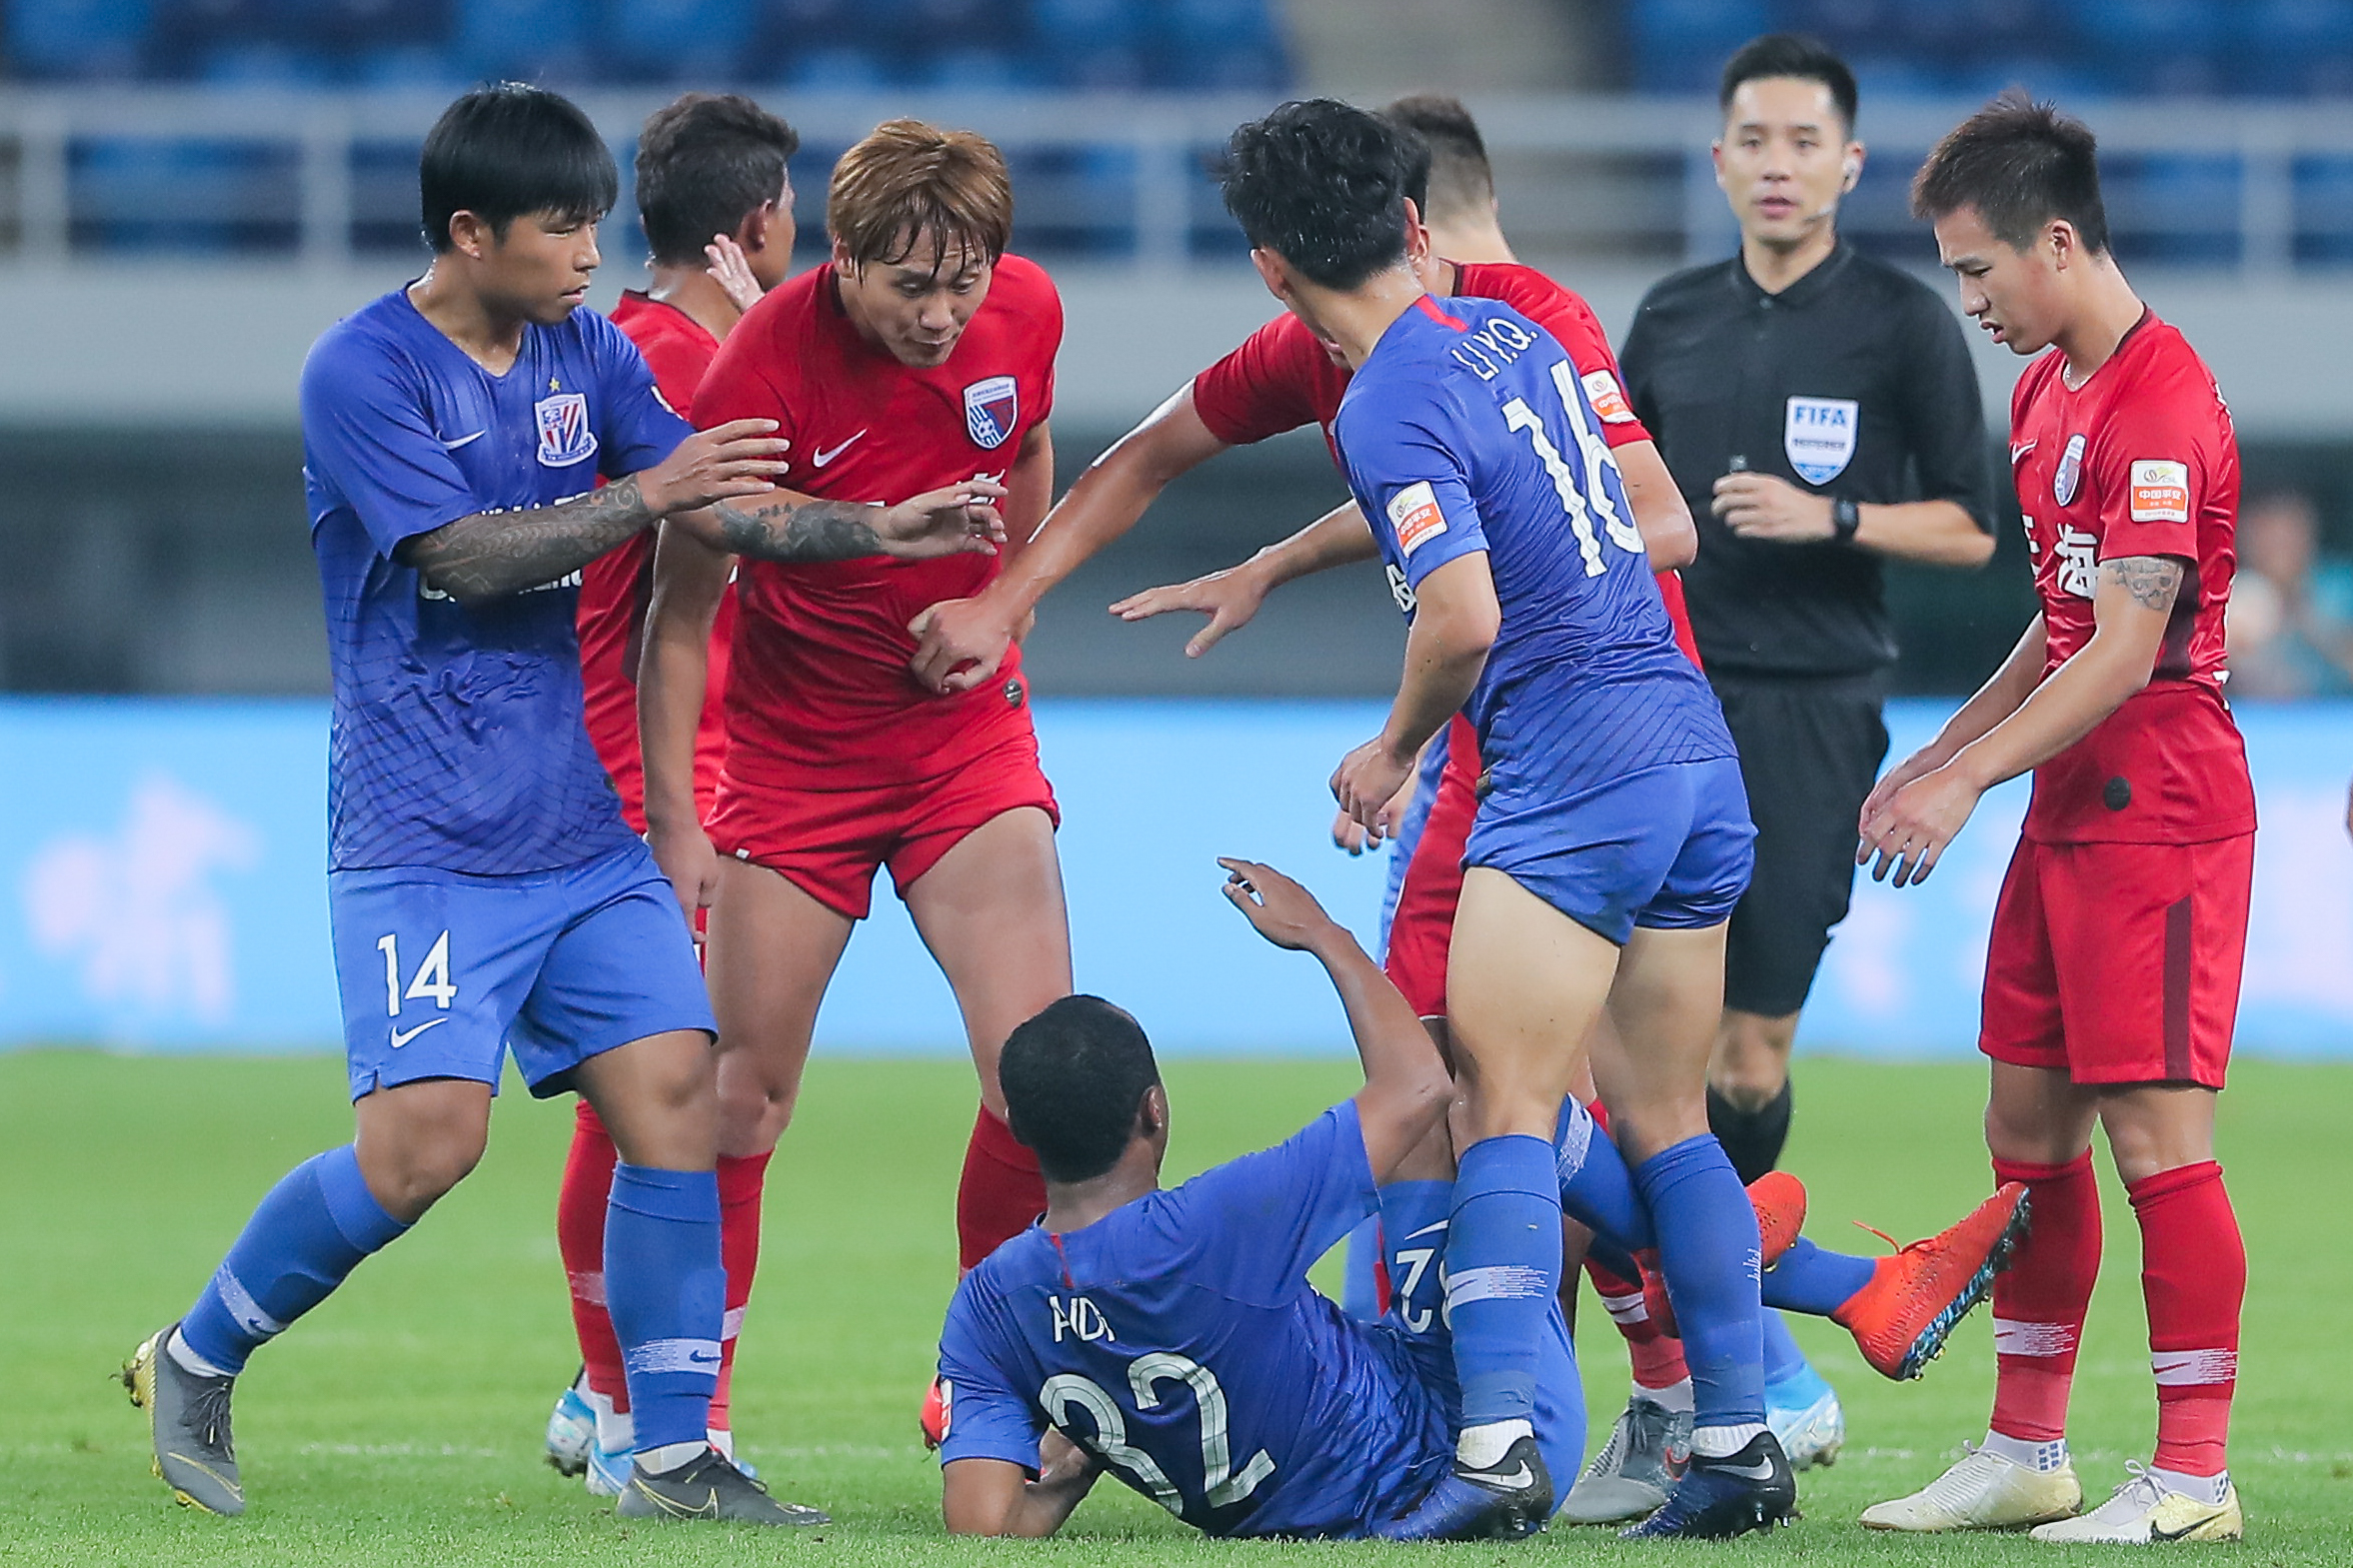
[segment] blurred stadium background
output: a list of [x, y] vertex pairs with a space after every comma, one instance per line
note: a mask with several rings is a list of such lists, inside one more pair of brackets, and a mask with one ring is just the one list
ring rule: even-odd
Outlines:
[[[580, 97], [628, 167], [636, 124], [687, 86], [749, 90], [804, 132], [796, 173], [805, 257], [818, 257], [832, 156], [885, 115], [911, 113], [979, 128], [1005, 145], [1017, 174], [1017, 247], [1053, 268], [1070, 305], [1056, 422], [1066, 475], [1270, 312], [1207, 172], [1231, 124], [1300, 91], [1378, 102], [1412, 89], [1462, 94], [1494, 151], [1505, 232], [1621, 330], [1650, 281], [1735, 243], [1707, 158], [1716, 67], [1747, 36], [1786, 26], [1844, 49], [1861, 74], [1868, 168], [1841, 221], [1856, 243], [1932, 274], [1933, 243], [1903, 210], [1907, 178], [1930, 142], [1984, 96], [2015, 82], [2083, 113], [2101, 134], [2118, 253], [2144, 294], [2209, 357], [2239, 418], [2250, 495], [2233, 644], [2266, 816], [2245, 1045], [2308, 1054], [2353, 1042], [2353, 859], [2341, 826], [2353, 683], [2353, 4], [2343, 0], [0, 0], [0, 311], [11, 343], [0, 385], [0, 734], [12, 765], [0, 779], [0, 1044], [86, 1040], [145, 1046], [323, 1047], [335, 1033], [320, 887], [323, 637], [302, 505], [294, 395], [302, 353], [327, 323], [421, 269], [413, 177], [419, 140], [449, 96], [486, 77], [542, 79]], [[1101, 608], [1119, 594], [1224, 565], [1337, 501], [1341, 485], [1312, 433], [1215, 463], [1049, 603], [1030, 649], [1050, 767], [1062, 788], [1083, 984], [1165, 1008], [1155, 1027], [1196, 1049], [1333, 1047], [1338, 1019], [1225, 927], [1202, 868], [1218, 849], [1282, 857], [1369, 926], [1379, 870], [1323, 848], [1323, 777], [1393, 683], [1400, 631], [1375, 578], [1342, 576], [1285, 589], [1258, 624], [1198, 663], [1177, 656], [1186, 627], [1121, 628]], [[1807, 1018], [1812, 1044], [1915, 1054], [1968, 1049], [1984, 914], [2020, 801], [2015, 787], [1973, 824], [1952, 867], [1919, 894], [1863, 896]], [[1901, 747], [1995, 664], [2030, 610], [2015, 529], [1979, 575], [1899, 573]], [[835, 1046], [960, 1049], [945, 990], [895, 913], [856, 943], [823, 1032]], [[598, 304], [636, 280], [642, 249], [626, 189], [606, 234]], [[2017, 363], [1979, 344], [1995, 434]], [[1206, 961], [1236, 979], [1213, 1013], [1192, 977]]]

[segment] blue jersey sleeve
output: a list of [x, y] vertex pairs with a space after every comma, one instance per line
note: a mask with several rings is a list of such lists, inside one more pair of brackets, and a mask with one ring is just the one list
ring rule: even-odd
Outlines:
[[1341, 417], [1338, 434], [1353, 491], [1363, 512], [1391, 547], [1388, 553], [1414, 588], [1441, 565], [1489, 548], [1478, 512], [1471, 498], [1467, 437], [1460, 409], [1442, 389], [1423, 385], [1401, 388], [1383, 385], [1364, 398], [1350, 400]]
[[651, 369], [635, 343], [603, 316], [594, 318], [594, 343], [604, 391], [599, 403], [605, 413], [605, 429], [600, 432], [600, 471], [609, 479], [618, 479], [650, 468], [666, 459], [695, 428], [662, 398]]
[[388, 558], [401, 542], [484, 510], [433, 424], [420, 389], [406, 367], [377, 340], [352, 332], [336, 332], [323, 339], [306, 362], [299, 395], [307, 464], [314, 479], [353, 510], [376, 550]]
[[1376, 1208], [1379, 1200], [1352, 1100], [1332, 1107], [1283, 1144], [1221, 1164], [1171, 1192], [1171, 1222], [1184, 1235], [1202, 1238], [1194, 1256], [1206, 1279], [1239, 1301], [1268, 1304], [1285, 1296], [1303, 1281], [1308, 1268]]
[[938, 1368], [947, 1400], [948, 1424], [939, 1454], [943, 1464], [961, 1459], [993, 1459], [1018, 1464], [1034, 1474], [1038, 1470], [1045, 1419], [1031, 1402], [1016, 1392], [1006, 1370], [990, 1352], [993, 1340], [982, 1292], [974, 1275], [968, 1275], [953, 1297], [944, 1326]]

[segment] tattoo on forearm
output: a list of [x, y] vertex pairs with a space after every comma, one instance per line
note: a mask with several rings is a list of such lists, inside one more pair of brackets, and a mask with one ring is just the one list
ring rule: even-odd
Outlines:
[[560, 580], [645, 529], [656, 518], [643, 499], [638, 479], [632, 476], [585, 494], [550, 506], [475, 514], [403, 543], [395, 558], [420, 572], [429, 588], [471, 605]]
[[2182, 580], [2183, 570], [2180, 562], [2164, 557], [2114, 558], [2104, 564], [2103, 571], [2110, 580], [2120, 584], [2138, 605], [2149, 610], [2164, 613], [2172, 609]]
[[883, 543], [871, 523], [880, 510], [869, 505], [820, 500], [777, 503], [748, 512], [724, 502], [714, 505], [725, 548], [745, 558], [784, 563], [836, 562], [885, 553]]

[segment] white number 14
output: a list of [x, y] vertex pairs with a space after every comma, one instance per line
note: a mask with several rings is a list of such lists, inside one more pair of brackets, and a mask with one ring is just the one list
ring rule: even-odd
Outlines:
[[[405, 997], [412, 999], [431, 999], [439, 1009], [448, 1010], [459, 988], [450, 980], [450, 932], [445, 929], [434, 942], [406, 988]], [[388, 933], [376, 943], [385, 960], [388, 1015], [397, 1018], [400, 1014], [404, 995], [399, 978], [398, 936]]]

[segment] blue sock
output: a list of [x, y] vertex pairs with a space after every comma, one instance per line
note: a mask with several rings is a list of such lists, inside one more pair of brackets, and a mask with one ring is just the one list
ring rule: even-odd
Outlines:
[[1533, 1417], [1541, 1337], [1561, 1268], [1560, 1212], [1555, 1151], [1547, 1139], [1522, 1135], [1491, 1137], [1473, 1145], [1460, 1156], [1446, 1249], [1446, 1296], [1464, 1428]]
[[1634, 1183], [1653, 1216], [1658, 1236], [1661, 1268], [1671, 1295], [1693, 1381], [1694, 1423], [1697, 1427], [1761, 1424], [1764, 1419], [1761, 1310], [1757, 1266], [1759, 1239], [1753, 1209], [1727, 1157], [1714, 1136], [1703, 1134], [1666, 1148], [1634, 1169]]
[[181, 1334], [195, 1354], [226, 1372], [241, 1372], [251, 1352], [328, 1296], [360, 1262], [409, 1228], [379, 1205], [361, 1176], [355, 1147], [348, 1144], [313, 1157], [286, 1175], [264, 1198], [181, 1324]]
[[1765, 1311], [1761, 1315], [1764, 1379], [1768, 1387], [1805, 1374], [1811, 1368], [1778, 1311]]
[[1411, 1333], [1425, 1333], [1438, 1321], [1443, 1299], [1441, 1258], [1445, 1257], [1455, 1184], [1441, 1180], [1411, 1180], [1390, 1183], [1379, 1188], [1379, 1232], [1390, 1280], [1392, 1316]]
[[[1612, 1246], [1618, 1257], [1656, 1245], [1651, 1217], [1634, 1191], [1632, 1177], [1619, 1151], [1583, 1106], [1571, 1097], [1564, 1102], [1553, 1140], [1562, 1210]], [[1604, 1266], [1616, 1267], [1604, 1256]]]
[[1767, 1305], [1828, 1318], [1873, 1279], [1876, 1266], [1871, 1259], [1831, 1252], [1800, 1236], [1761, 1279], [1762, 1298]]
[[721, 1259], [719, 1194], [715, 1172], [666, 1170], [623, 1163], [616, 1165], [607, 1218], [605, 1266], [608, 1309], [623, 1355], [638, 1452], [678, 1443], [705, 1441], [719, 1362], [725, 1298], [725, 1275]]

